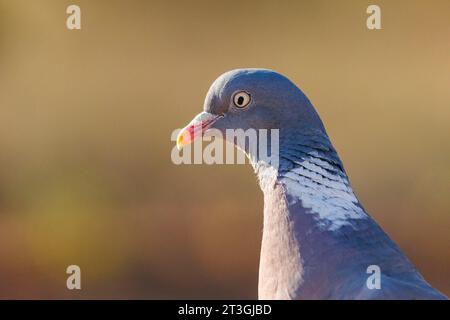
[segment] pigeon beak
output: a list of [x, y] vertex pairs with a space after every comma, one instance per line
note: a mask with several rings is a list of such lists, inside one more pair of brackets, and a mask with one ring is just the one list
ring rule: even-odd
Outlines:
[[217, 115], [206, 112], [202, 112], [195, 116], [194, 118], [189, 124], [180, 131], [177, 137], [177, 146], [178, 150], [191, 143], [197, 138], [202, 136], [207, 129], [216, 121], [224, 115]]

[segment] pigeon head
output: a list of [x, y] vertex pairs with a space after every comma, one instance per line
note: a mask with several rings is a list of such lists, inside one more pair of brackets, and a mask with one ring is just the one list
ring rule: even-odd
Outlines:
[[[354, 193], [339, 157], [331, 142], [315, 109], [301, 90], [285, 77], [273, 71], [262, 69], [238, 69], [223, 74], [214, 82], [207, 93], [203, 110], [179, 134], [176, 145], [180, 148], [192, 142], [210, 129], [218, 130], [226, 140], [235, 144], [248, 155], [254, 168], [264, 195], [264, 223], [260, 259], [258, 295], [260, 299], [444, 299], [441, 294], [429, 286], [392, 241], [365, 211]], [[249, 130], [277, 129], [279, 141], [273, 162], [261, 156], [260, 149], [247, 149], [228, 136], [229, 130], [253, 131]], [[383, 286], [386, 290], [367, 290], [369, 281], [367, 274], [375, 261], [377, 269], [383, 268]]]
[[215, 80], [207, 93], [204, 104], [204, 111], [197, 115], [179, 134], [177, 140], [177, 147], [181, 148], [204, 134], [207, 129], [217, 129], [225, 136], [227, 129], [240, 129], [244, 130], [253, 129], [279, 129], [281, 134], [291, 129], [300, 130], [308, 130], [315, 129], [324, 132], [322, 123], [314, 108], [303, 92], [288, 79], [279, 73], [265, 69], [237, 69], [225, 73]]

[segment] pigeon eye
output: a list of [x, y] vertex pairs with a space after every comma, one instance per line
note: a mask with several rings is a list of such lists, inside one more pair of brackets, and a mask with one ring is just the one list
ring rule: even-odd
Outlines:
[[240, 91], [235, 94], [233, 98], [233, 101], [236, 107], [240, 108], [244, 108], [245, 107], [249, 104], [251, 100], [251, 96], [246, 92], [244, 91]]

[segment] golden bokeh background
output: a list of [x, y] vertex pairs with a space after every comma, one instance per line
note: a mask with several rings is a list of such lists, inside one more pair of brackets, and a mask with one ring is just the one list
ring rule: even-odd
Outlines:
[[[263, 199], [250, 166], [173, 165], [169, 156], [174, 145], [170, 138], [172, 130], [184, 126], [202, 107], [204, 96], [212, 81], [223, 72], [237, 67], [260, 67], [276, 69], [298, 84], [317, 108], [344, 163], [355, 190], [366, 209], [394, 239], [432, 285], [450, 295], [450, 1], [376, 0], [382, 11], [382, 30], [371, 31], [366, 28], [366, 8], [373, 1], [238, 1], [14, 0], [0, 0], [0, 298], [256, 298]], [[82, 291], [66, 290], [66, 266], [77, 263], [82, 270]], [[66, 7], [72, 3], [81, 6], [82, 30], [70, 32], [66, 27]]]

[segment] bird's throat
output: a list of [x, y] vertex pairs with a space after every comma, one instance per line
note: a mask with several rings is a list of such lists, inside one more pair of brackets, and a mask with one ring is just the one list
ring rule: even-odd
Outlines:
[[300, 245], [295, 235], [295, 229], [290, 216], [283, 189], [280, 185], [274, 184], [264, 195], [264, 221], [260, 261], [259, 280], [258, 295], [260, 299], [294, 299], [303, 281], [303, 272], [302, 259], [300, 253]]

